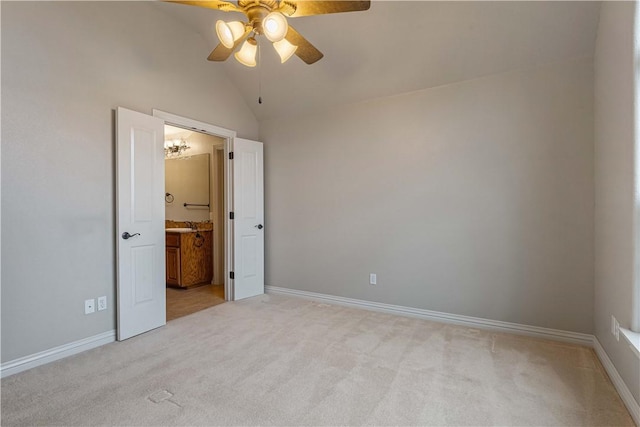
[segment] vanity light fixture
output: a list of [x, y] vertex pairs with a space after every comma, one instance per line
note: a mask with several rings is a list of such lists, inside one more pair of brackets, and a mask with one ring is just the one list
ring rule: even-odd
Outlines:
[[187, 143], [185, 139], [176, 139], [172, 140], [166, 140], [164, 143], [165, 158], [173, 158], [181, 156], [185, 151], [191, 148]]

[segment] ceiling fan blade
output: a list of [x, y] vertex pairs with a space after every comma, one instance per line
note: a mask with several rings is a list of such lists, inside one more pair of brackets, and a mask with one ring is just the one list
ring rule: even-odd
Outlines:
[[[357, 0], [353, 1], [337, 0], [318, 1], [310, 0], [300, 0], [296, 1], [288, 0], [284, 0], [281, 2], [283, 13], [291, 17], [299, 17], [324, 14], [339, 13], [357, 11], [364, 11], [370, 9], [370, 0]], [[292, 9], [293, 7], [296, 11], [290, 14], [286, 12]]]
[[188, 1], [184, 0], [163, 0], [167, 2], [182, 4], [202, 7], [211, 9], [220, 10], [227, 12], [232, 11], [243, 12], [234, 4], [226, 1], [210, 0], [207, 1], [203, 0]]
[[301, 35], [291, 26], [289, 24], [287, 35], [286, 33], [285, 39], [294, 45], [298, 47], [295, 53], [298, 57], [308, 64], [312, 64], [316, 62], [322, 58], [323, 54]]
[[216, 47], [210, 54], [207, 59], [210, 61], [225, 61], [248, 36], [251, 32], [251, 28], [244, 32], [244, 35], [237, 40], [232, 48], [228, 48], [221, 43], [219, 43]]

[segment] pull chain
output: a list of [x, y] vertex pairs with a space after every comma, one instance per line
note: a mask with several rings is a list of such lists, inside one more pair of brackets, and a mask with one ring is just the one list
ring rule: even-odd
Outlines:
[[262, 104], [261, 89], [261, 62], [262, 64], [261, 57], [261, 43], [258, 43], [258, 76], [259, 80], [258, 85], [259, 85], [258, 92], [258, 104]]

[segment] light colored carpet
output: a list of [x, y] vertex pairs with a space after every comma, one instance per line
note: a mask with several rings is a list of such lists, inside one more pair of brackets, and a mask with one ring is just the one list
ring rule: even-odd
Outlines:
[[274, 295], [267, 295], [236, 302], [223, 304], [171, 322], [167, 326], [121, 343], [114, 343], [3, 379], [1, 425], [452, 425], [600, 425], [632, 426], [633, 422], [592, 350], [584, 347], [484, 331]]

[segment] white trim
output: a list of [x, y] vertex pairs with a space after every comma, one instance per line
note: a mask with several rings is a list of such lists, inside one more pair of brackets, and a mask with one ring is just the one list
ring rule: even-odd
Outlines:
[[596, 353], [625, 405], [629, 411], [637, 426], [640, 426], [640, 406], [633, 396], [604, 349], [597, 338], [594, 335], [593, 340], [593, 346]]
[[636, 332], [623, 328], [619, 328], [619, 331], [628, 342], [629, 346], [636, 357], [640, 359], [640, 333]]
[[234, 151], [234, 138], [229, 139], [225, 145], [224, 150], [224, 161], [225, 189], [224, 202], [225, 206], [224, 211], [225, 218], [224, 225], [225, 241], [228, 242], [225, 248], [225, 300], [230, 301], [235, 301], [235, 280], [230, 278], [230, 272], [234, 270], [234, 242], [233, 238], [234, 232], [234, 222], [230, 220], [230, 212], [234, 211], [233, 188], [234, 183], [233, 164], [229, 157], [229, 153]]
[[[640, 198], [640, 82], [638, 77], [637, 66], [634, 60], [633, 67], [634, 71], [633, 76], [633, 86], [634, 94], [633, 98], [634, 118], [633, 161], [633, 171], [634, 175], [633, 184], [633, 211], [632, 234], [633, 242], [632, 253], [634, 269], [633, 267], [632, 297], [631, 299], [632, 307], [632, 316], [630, 329], [636, 333], [640, 333], [640, 210], [639, 206]], [[640, 51], [640, 33], [637, 22], [640, 22], [640, 8], [634, 1], [634, 31], [633, 38], [634, 42], [633, 51], [633, 56], [635, 59]]]
[[115, 341], [116, 331], [112, 330], [47, 350], [6, 362], [0, 365], [0, 377], [2, 378], [39, 366], [88, 350], [110, 343]]
[[224, 273], [225, 295], [225, 301], [234, 301], [234, 281], [229, 278], [229, 272], [233, 270], [233, 248], [234, 243], [232, 238], [233, 224], [229, 218], [229, 212], [233, 210], [233, 201], [232, 197], [233, 179], [232, 163], [229, 159], [229, 152], [233, 150], [233, 142], [238, 132], [207, 123], [191, 119], [171, 113], [155, 109], [153, 109], [153, 116], [164, 120], [166, 124], [189, 129], [198, 132], [212, 135], [225, 139], [224, 146], [224, 174], [225, 180], [224, 209], [225, 215], [224, 224], [225, 246], [225, 269]]
[[584, 345], [591, 347], [593, 343], [593, 335], [547, 328], [467, 316], [452, 314], [442, 312], [354, 299], [272, 286], [266, 286], [265, 291], [270, 293], [290, 295], [315, 300], [330, 302], [337, 304], [394, 314], [419, 318], [495, 331], [511, 333]]
[[234, 131], [207, 123], [191, 119], [170, 113], [155, 109], [153, 109], [153, 116], [164, 120], [168, 124], [183, 128], [187, 127], [195, 131], [210, 134], [224, 138], [236, 138], [236, 131]]

